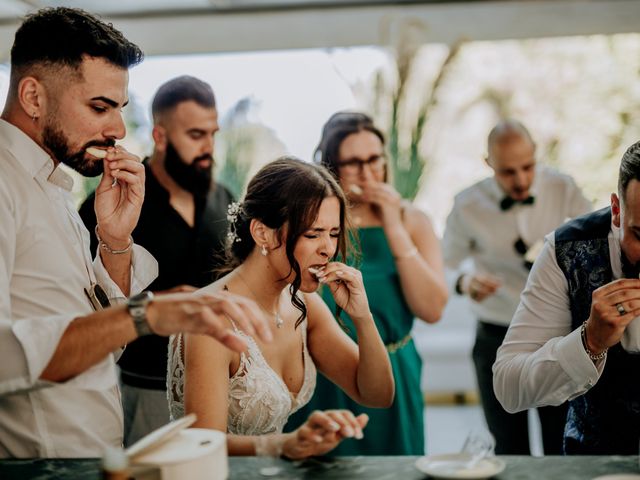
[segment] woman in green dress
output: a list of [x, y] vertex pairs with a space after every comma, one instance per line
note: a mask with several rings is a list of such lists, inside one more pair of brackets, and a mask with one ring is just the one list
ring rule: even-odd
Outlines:
[[[319, 376], [315, 393], [310, 403], [289, 421], [288, 427], [295, 428], [312, 410], [339, 408], [369, 415], [368, 435], [362, 440], [345, 440], [331, 455], [421, 455], [425, 454], [423, 404], [420, 382], [422, 364], [410, 334], [414, 317], [430, 323], [438, 321], [448, 299], [442, 258], [438, 240], [427, 216], [404, 200], [387, 181], [388, 175], [383, 136], [366, 114], [353, 112], [340, 112], [333, 115], [324, 126], [321, 140], [316, 152], [316, 161], [326, 167], [339, 181], [350, 200], [350, 217], [358, 233], [360, 268], [376, 325], [388, 351], [396, 384], [396, 397], [389, 409], [373, 409], [360, 406], [324, 377]], [[344, 330], [356, 341], [354, 324], [343, 312], [338, 319]], [[325, 291], [322, 297], [335, 313], [335, 304], [329, 292]]]

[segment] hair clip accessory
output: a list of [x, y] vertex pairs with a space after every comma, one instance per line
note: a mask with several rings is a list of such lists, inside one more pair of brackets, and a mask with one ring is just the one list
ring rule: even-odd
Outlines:
[[238, 202], [233, 202], [229, 204], [227, 211], [227, 218], [229, 225], [227, 234], [227, 238], [230, 244], [241, 241], [241, 238], [237, 235], [236, 224], [238, 216], [242, 213], [242, 205]]

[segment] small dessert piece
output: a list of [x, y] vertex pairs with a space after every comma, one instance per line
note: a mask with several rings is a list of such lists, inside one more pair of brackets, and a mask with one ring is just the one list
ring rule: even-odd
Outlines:
[[324, 266], [323, 266], [319, 268], [313, 267], [308, 267], [308, 271], [318, 279], [320, 279], [324, 274]]
[[362, 195], [363, 193], [363, 192], [362, 188], [355, 184], [351, 184], [349, 187], [350, 192], [351, 192], [357, 195]]
[[87, 149], [86, 147], [86, 152], [95, 157], [100, 159], [104, 159], [107, 155], [107, 151], [106, 150], [94, 147], [88, 147]]

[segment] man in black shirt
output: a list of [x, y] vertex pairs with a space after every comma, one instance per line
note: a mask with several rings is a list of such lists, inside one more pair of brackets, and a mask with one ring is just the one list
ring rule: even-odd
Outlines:
[[[139, 221], [132, 235], [137, 244], [144, 246], [159, 262], [159, 275], [148, 289], [155, 291], [186, 291], [207, 285], [214, 280], [215, 270], [222, 260], [227, 228], [226, 211], [233, 199], [228, 190], [212, 180], [214, 140], [218, 125], [214, 93], [209, 85], [193, 77], [183, 76], [166, 82], [159, 88], [152, 103], [154, 151], [144, 162], [146, 173], [146, 193]], [[148, 433], [169, 421], [166, 393], [167, 349], [168, 341], [166, 337], [151, 335], [140, 338], [128, 345], [119, 361], [125, 422], [125, 445], [129, 445]], [[81, 206], [80, 213], [92, 236], [92, 251], [96, 250], [94, 201], [93, 193]]]

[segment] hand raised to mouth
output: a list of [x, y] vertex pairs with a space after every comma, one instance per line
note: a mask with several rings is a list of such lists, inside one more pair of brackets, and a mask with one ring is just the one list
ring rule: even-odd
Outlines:
[[[86, 147], [86, 152], [95, 157], [99, 159], [103, 159], [106, 158], [107, 154], [107, 150], [94, 147], [88, 147], [87, 149]], [[116, 183], [117, 185], [117, 180], [114, 176], [111, 186], [111, 188], [115, 187]]]

